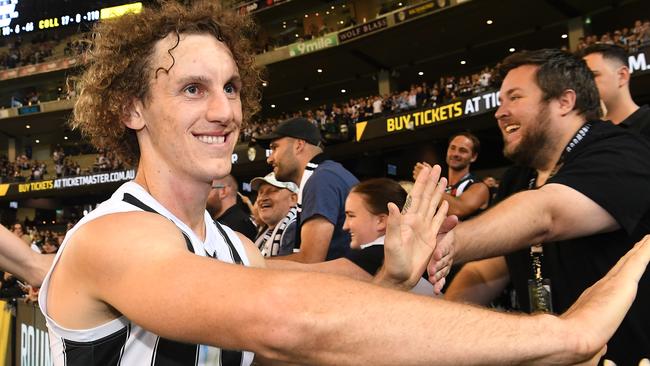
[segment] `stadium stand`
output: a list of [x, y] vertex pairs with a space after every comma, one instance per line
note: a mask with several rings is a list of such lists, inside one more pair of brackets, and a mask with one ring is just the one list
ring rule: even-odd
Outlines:
[[[233, 157], [233, 174], [242, 184], [239, 191], [251, 196], [250, 179], [268, 173], [267, 151], [256, 144], [256, 139], [271, 132], [278, 123], [292, 117], [305, 117], [320, 128], [329, 154], [359, 178], [384, 177], [409, 180], [414, 162], [443, 163], [448, 136], [461, 130], [472, 130], [482, 142], [481, 159], [471, 167], [481, 177], [498, 177], [510, 163], [501, 155], [502, 141], [493, 117], [497, 101], [493, 76], [498, 61], [515, 51], [548, 47], [577, 51], [596, 43], [619, 44], [627, 49], [631, 58], [633, 98], [641, 105], [650, 102], [650, 73], [648, 69], [650, 42], [650, 11], [645, 0], [530, 1], [524, 10], [518, 0], [450, 0], [256, 1], [226, 1], [237, 11], [250, 13], [259, 25], [256, 63], [266, 68], [262, 81], [262, 110], [243, 126]], [[48, 239], [60, 242], [68, 227], [106, 198], [119, 184], [134, 177], [134, 167], [117, 160], [111, 151], [96, 151], [89, 147], [77, 131], [72, 131], [65, 124], [75, 100], [74, 78], [82, 66], [92, 20], [64, 26], [60, 17], [58, 26], [15, 32], [29, 23], [0, 27], [0, 136], [0, 223], [9, 228], [18, 221], [39, 251]], [[29, 14], [33, 27], [38, 28], [38, 20], [55, 19], [64, 13], [45, 1], [23, 0], [20, 15]], [[129, 1], [66, 0], [65, 11], [83, 14], [102, 7], [126, 5]], [[4, 356], [16, 361], [15, 351], [2, 354], [0, 345], [0, 366]], [[439, 119], [424, 122], [426, 115]]]

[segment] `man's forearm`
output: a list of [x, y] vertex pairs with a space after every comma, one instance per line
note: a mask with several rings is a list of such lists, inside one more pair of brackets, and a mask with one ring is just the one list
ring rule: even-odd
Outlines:
[[[296, 296], [301, 299], [299, 306], [288, 306], [291, 317], [282, 321], [291, 337], [283, 340], [284, 348], [276, 354], [270, 353], [262, 356], [306, 364], [343, 365], [370, 364], [374, 365], [395, 364], [425, 365], [436, 364], [496, 364], [556, 362], [563, 364], [573, 363], [579, 360], [574, 347], [577, 338], [565, 324], [564, 320], [550, 315], [520, 316], [499, 313], [471, 306], [430, 299], [371, 286], [358, 282], [334, 282], [322, 277], [297, 282], [305, 285], [283, 290], [282, 295], [288, 302]], [[336, 303], [346, 305], [335, 313], [320, 311]], [[277, 332], [285, 334], [282, 326]], [[305, 328], [305, 332], [294, 332]], [[339, 329], [347, 329], [343, 334]]]
[[46, 274], [54, 256], [47, 256], [41, 255], [35, 252], [19, 238], [2, 226], [0, 229], [0, 269], [11, 273], [33, 285], [40, 285]]
[[452, 301], [487, 305], [497, 297], [505, 288], [509, 281], [509, 275], [507, 265], [503, 256], [476, 261], [465, 264], [462, 268], [456, 275], [445, 292], [445, 299]]
[[525, 191], [513, 196], [477, 217], [459, 224], [455, 230], [456, 253], [455, 258], [456, 263], [503, 255], [528, 246], [542, 242], [548, 237], [549, 231], [552, 226], [552, 216], [545, 208], [545, 195], [537, 191]]
[[326, 260], [327, 255], [334, 230], [334, 225], [321, 216], [315, 216], [304, 223], [301, 227], [301, 241], [300, 252], [291, 254], [286, 256], [276, 257], [280, 259], [300, 262], [303, 263], [313, 263], [322, 262]]

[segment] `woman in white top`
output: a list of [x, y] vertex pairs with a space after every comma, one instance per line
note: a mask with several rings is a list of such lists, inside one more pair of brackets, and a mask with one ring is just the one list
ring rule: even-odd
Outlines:
[[[352, 188], [345, 202], [345, 210], [346, 218], [343, 228], [351, 234], [351, 250], [344, 259], [336, 260], [350, 266], [350, 262], [364, 270], [370, 275], [374, 275], [383, 263], [384, 255], [383, 247], [388, 217], [388, 203], [392, 202], [401, 209], [405, 204], [407, 197], [407, 193], [397, 182], [387, 178], [375, 178], [361, 182]], [[411, 291], [421, 294], [433, 296], [433, 286], [423, 278]]]

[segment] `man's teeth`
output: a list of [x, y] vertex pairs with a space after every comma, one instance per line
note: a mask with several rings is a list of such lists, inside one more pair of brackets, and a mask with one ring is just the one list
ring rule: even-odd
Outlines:
[[196, 137], [201, 141], [201, 142], [209, 144], [220, 144], [225, 142], [225, 136], [214, 136], [200, 135]]
[[509, 133], [513, 132], [519, 129], [521, 127], [518, 125], [508, 125], [505, 129], [506, 132]]

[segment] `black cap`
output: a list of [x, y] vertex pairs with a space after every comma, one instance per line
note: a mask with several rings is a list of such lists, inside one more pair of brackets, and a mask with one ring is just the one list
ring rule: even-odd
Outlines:
[[281, 122], [274, 130], [271, 134], [261, 136], [256, 139], [260, 145], [267, 147], [274, 140], [284, 137], [289, 137], [301, 139], [312, 145], [319, 146], [321, 141], [321, 135], [318, 127], [305, 118], [297, 117]]

